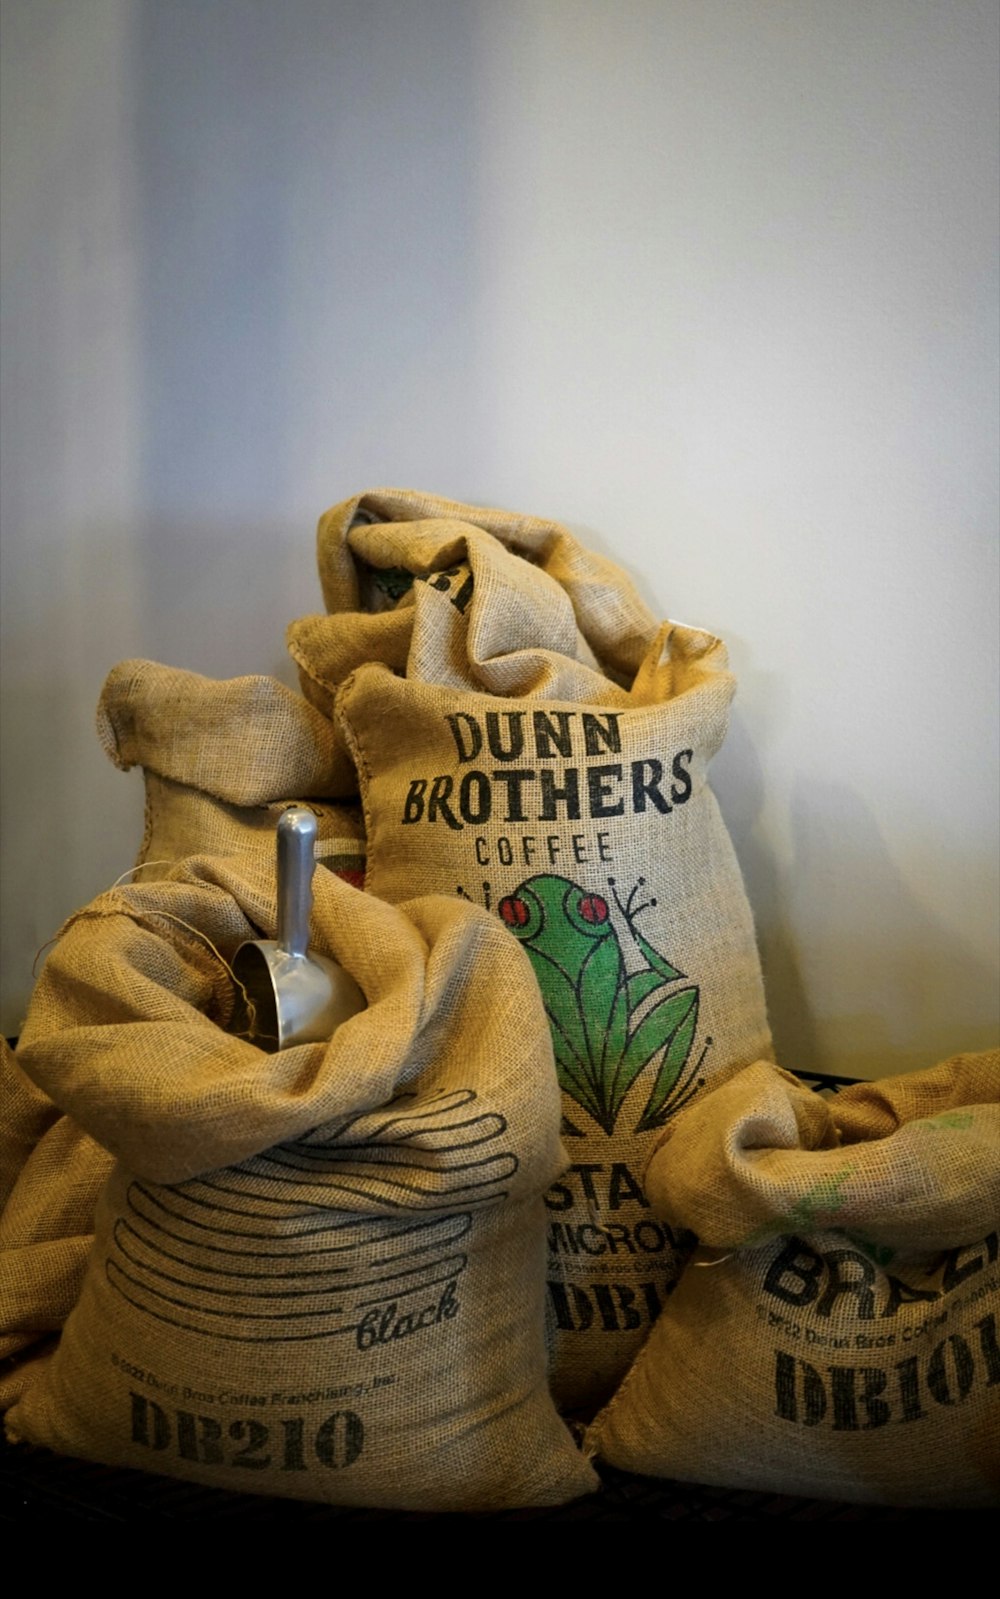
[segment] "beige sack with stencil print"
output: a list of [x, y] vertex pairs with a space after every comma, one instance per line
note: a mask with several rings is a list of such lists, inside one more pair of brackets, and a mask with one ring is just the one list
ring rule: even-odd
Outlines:
[[658, 1215], [696, 1231], [704, 1250], [688, 1268], [622, 1388], [589, 1430], [587, 1448], [625, 1470], [726, 1486], [902, 1505], [976, 1506], [1000, 1503], [1000, 1051], [956, 1057], [928, 1071], [857, 1085], [826, 1101], [766, 1063], [756, 1064], [701, 1098], [669, 1124], [646, 1172], [647, 1193]]
[[268, 1055], [226, 1032], [235, 996], [227, 965], [242, 940], [276, 930], [271, 864], [251, 856], [187, 861], [168, 881], [115, 888], [71, 922], [46, 962], [26, 1023], [20, 1054], [22, 1068], [117, 1157], [99, 1207], [91, 1266], [58, 1348], [8, 1415], [8, 1434], [91, 1459], [186, 1477], [207, 1485], [348, 1504], [467, 1510], [562, 1502], [596, 1485], [546, 1392], [543, 1328], [544, 1216], [540, 1197], [560, 1168], [559, 1099], [540, 999], [526, 958], [490, 916], [455, 900], [423, 900], [397, 910], [324, 873], [316, 875], [311, 947], [339, 961], [361, 985], [369, 1004], [330, 1040]]
[[142, 766], [146, 798], [145, 831], [137, 863], [146, 882], [165, 876], [173, 863], [193, 854], [228, 856], [255, 849], [273, 854], [277, 815], [291, 803], [307, 803], [318, 818], [317, 856], [320, 863], [360, 887], [364, 870], [363, 822], [356, 804], [342, 801], [356, 792], [355, 779], [329, 724], [310, 704], [275, 679], [261, 676], [219, 681], [145, 660], [128, 660], [115, 665], [103, 687], [97, 714], [98, 733], [106, 753], [121, 770]]
[[569, 1171], [549, 1195], [549, 1317], [555, 1345], [553, 1388], [560, 1403], [575, 1410], [597, 1407], [621, 1381], [684, 1262], [687, 1241], [652, 1217], [641, 1184], [646, 1157], [666, 1119], [715, 1074], [770, 1054], [770, 1041], [751, 915], [733, 849], [707, 779], [707, 765], [724, 737], [733, 685], [721, 643], [706, 633], [667, 624], [654, 638], [628, 692], [601, 678], [601, 697], [584, 701], [490, 696], [399, 678], [378, 664], [358, 668], [337, 696], [336, 715], [357, 762], [366, 820], [368, 889], [391, 902], [428, 892], [457, 894], [488, 906], [525, 946], [542, 989], [562, 1087]]

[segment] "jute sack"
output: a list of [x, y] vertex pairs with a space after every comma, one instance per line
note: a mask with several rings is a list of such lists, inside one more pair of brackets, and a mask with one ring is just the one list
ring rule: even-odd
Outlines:
[[543, 994], [564, 1098], [564, 1132], [572, 1165], [548, 1196], [548, 1306], [555, 1343], [554, 1390], [561, 1405], [584, 1409], [604, 1401], [624, 1375], [684, 1262], [686, 1241], [652, 1217], [640, 1180], [646, 1158], [663, 1125], [714, 1073], [770, 1055], [770, 1041], [752, 919], [732, 845], [707, 781], [707, 765], [724, 737], [733, 687], [721, 642], [704, 632], [667, 623], [655, 635], [627, 690], [593, 673], [590, 699], [491, 696], [398, 677], [382, 664], [363, 665], [341, 686], [336, 716], [357, 764], [367, 831], [367, 887], [393, 903], [421, 893], [445, 893], [480, 902], [498, 915], [527, 951]]
[[342, 962], [370, 1002], [329, 1041], [268, 1055], [225, 1032], [235, 1001], [227, 963], [242, 939], [275, 930], [274, 892], [268, 867], [251, 856], [185, 862], [170, 881], [113, 890], [70, 925], [47, 961], [28, 1015], [19, 1058], [25, 1070], [117, 1158], [98, 1208], [95, 1243], [80, 1300], [67, 1321], [58, 1350], [7, 1417], [8, 1435], [102, 1462], [156, 1470], [234, 1489], [352, 1504], [458, 1509], [559, 1502], [590, 1490], [596, 1480], [556, 1413], [546, 1389], [543, 1326], [544, 1222], [540, 1196], [561, 1166], [558, 1093], [538, 993], [526, 958], [486, 914], [454, 900], [423, 900], [397, 910], [323, 873], [316, 879], [312, 947]]
[[658, 1214], [695, 1231], [707, 1253], [689, 1266], [622, 1388], [589, 1430], [587, 1448], [627, 1470], [736, 1487], [890, 1504], [976, 1506], [1000, 1502], [1000, 1281], [997, 1226], [1000, 1219], [1000, 1051], [954, 1058], [929, 1071], [853, 1086], [828, 1102], [764, 1062], [753, 1066], [701, 1098], [669, 1124], [646, 1172], [646, 1190]]
[[0, 1411], [21, 1394], [40, 1344], [60, 1328], [78, 1295], [92, 1232], [96, 1198], [111, 1166], [111, 1158], [73, 1123], [21, 1070], [6, 1040], [0, 1040]]
[[406, 490], [376, 490], [345, 500], [321, 517], [318, 533], [319, 571], [328, 615], [303, 618], [289, 627], [288, 640], [305, 696], [329, 715], [337, 687], [358, 666], [376, 660], [411, 679], [505, 695], [525, 695], [616, 703], [615, 688], [631, 683], [656, 631], [656, 621], [620, 567], [585, 549], [559, 524], [504, 511], [480, 508]]
[[115, 666], [104, 683], [97, 714], [98, 735], [107, 754], [121, 770], [142, 766], [146, 798], [144, 835], [137, 862], [147, 882], [167, 875], [171, 864], [193, 854], [227, 856], [258, 848], [273, 857], [277, 815], [290, 803], [307, 802], [319, 819], [318, 860], [359, 887], [364, 873], [364, 827], [357, 806], [330, 797], [354, 795], [356, 780], [330, 725], [316, 709], [275, 679], [261, 676], [218, 681], [148, 661], [130, 659]]
[[113, 1164], [111, 1157], [68, 1116], [58, 1114], [26, 1159], [0, 1214], [0, 1411], [12, 1404], [38, 1374], [37, 1360], [51, 1336], [58, 1333], [79, 1297], [92, 1241], [97, 1200]]
[[60, 1116], [59, 1108], [19, 1069], [14, 1052], [6, 1040], [0, 1037], [0, 1210], [4, 1206], [27, 1159], [44, 1133]]

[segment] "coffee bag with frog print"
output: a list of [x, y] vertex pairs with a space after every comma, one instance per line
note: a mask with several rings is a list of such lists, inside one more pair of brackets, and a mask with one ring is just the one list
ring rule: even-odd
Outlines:
[[564, 1407], [587, 1410], [608, 1396], [623, 1377], [683, 1266], [687, 1240], [649, 1212], [641, 1178], [650, 1149], [670, 1116], [714, 1076], [771, 1053], [751, 914], [730, 840], [707, 780], [707, 765], [724, 737], [733, 687], [721, 642], [697, 630], [664, 624], [628, 690], [607, 681], [604, 695], [589, 702], [470, 694], [441, 685], [399, 679], [381, 665], [362, 666], [345, 684], [337, 700], [337, 716], [358, 767], [368, 838], [368, 888], [393, 902], [424, 892], [455, 893], [483, 904], [501, 918], [528, 954], [544, 1000], [563, 1094], [563, 1133], [570, 1169], [548, 1193], [548, 1311], [554, 1343], [553, 1389]]

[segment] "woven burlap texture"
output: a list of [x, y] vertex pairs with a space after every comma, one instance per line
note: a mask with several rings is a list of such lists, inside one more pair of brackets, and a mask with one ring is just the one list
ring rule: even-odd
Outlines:
[[[117, 1159], [99, 1208], [92, 1264], [57, 1351], [7, 1417], [10, 1434], [91, 1458], [191, 1477], [210, 1484], [347, 1503], [463, 1509], [560, 1501], [589, 1490], [595, 1482], [546, 1392], [543, 1314], [544, 1191], [560, 1168], [559, 1099], [541, 1002], [525, 956], [489, 916], [455, 900], [427, 899], [396, 909], [323, 873], [315, 881], [312, 947], [343, 964], [367, 994], [368, 1006], [329, 1041], [268, 1055], [225, 1032], [235, 993], [227, 966], [242, 939], [276, 931], [273, 876], [257, 858], [187, 861], [169, 881], [114, 889], [71, 923], [49, 957], [32, 1001], [19, 1055], [22, 1068]], [[242, 1465], [250, 1441], [259, 1470]]]
[[656, 620], [620, 567], [583, 547], [562, 525], [537, 518], [473, 506], [407, 490], [376, 490], [352, 497], [326, 512], [318, 527], [318, 563], [328, 615], [302, 618], [288, 629], [289, 648], [298, 665], [303, 693], [328, 714], [337, 687], [356, 666], [376, 660], [409, 678], [499, 694], [619, 704], [622, 685], [631, 684], [656, 632]]
[[260, 806], [291, 796], [351, 799], [356, 792], [352, 775], [337, 747], [332, 728], [315, 708], [276, 679], [258, 674], [220, 681], [143, 659], [118, 662], [104, 682], [97, 712], [97, 734], [109, 758], [123, 771], [138, 765], [166, 779], [199, 790], [232, 806]]
[[545, 995], [562, 1087], [571, 1174], [549, 1197], [549, 1312], [556, 1351], [553, 1384], [561, 1405], [595, 1408], [622, 1378], [683, 1262], [686, 1242], [656, 1224], [642, 1194], [641, 1173], [651, 1141], [670, 1110], [717, 1071], [768, 1056], [771, 1047], [752, 919], [732, 846], [707, 780], [707, 766], [725, 736], [734, 685], [722, 641], [703, 630], [655, 620], [626, 574], [553, 523], [394, 491], [365, 494], [334, 508], [320, 523], [318, 561], [330, 615], [293, 625], [290, 636], [305, 693], [330, 709], [356, 763], [365, 813], [368, 888], [394, 903], [422, 893], [459, 894], [497, 912], [526, 947]]
[[671, 1122], [645, 1173], [647, 1191], [656, 1213], [696, 1232], [704, 1248], [686, 1271], [623, 1387], [590, 1428], [587, 1447], [623, 1469], [726, 1486], [903, 1505], [976, 1506], [1000, 1502], [1000, 1380], [998, 1246], [1000, 1211], [1000, 1051], [955, 1057], [926, 1071], [860, 1084], [827, 1101], [767, 1063], [757, 1063], [705, 1095]]

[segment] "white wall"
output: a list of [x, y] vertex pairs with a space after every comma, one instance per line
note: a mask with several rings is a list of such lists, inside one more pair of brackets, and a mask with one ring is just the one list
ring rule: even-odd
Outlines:
[[996, 1040], [998, 947], [997, 526], [997, 8], [990, 0], [112, 0], [3, 0], [4, 1031], [17, 1031], [36, 951], [62, 919], [131, 864], [141, 831], [141, 781], [108, 765], [91, 730], [102, 676], [119, 657], [141, 654], [219, 676], [262, 670], [284, 675], [283, 624], [320, 606], [312, 530], [320, 509], [359, 488], [394, 483], [556, 517], [631, 568], [660, 610], [728, 638], [742, 689], [716, 780], [757, 912], [776, 1036], [785, 1063], [860, 1073], [905, 1069]]

